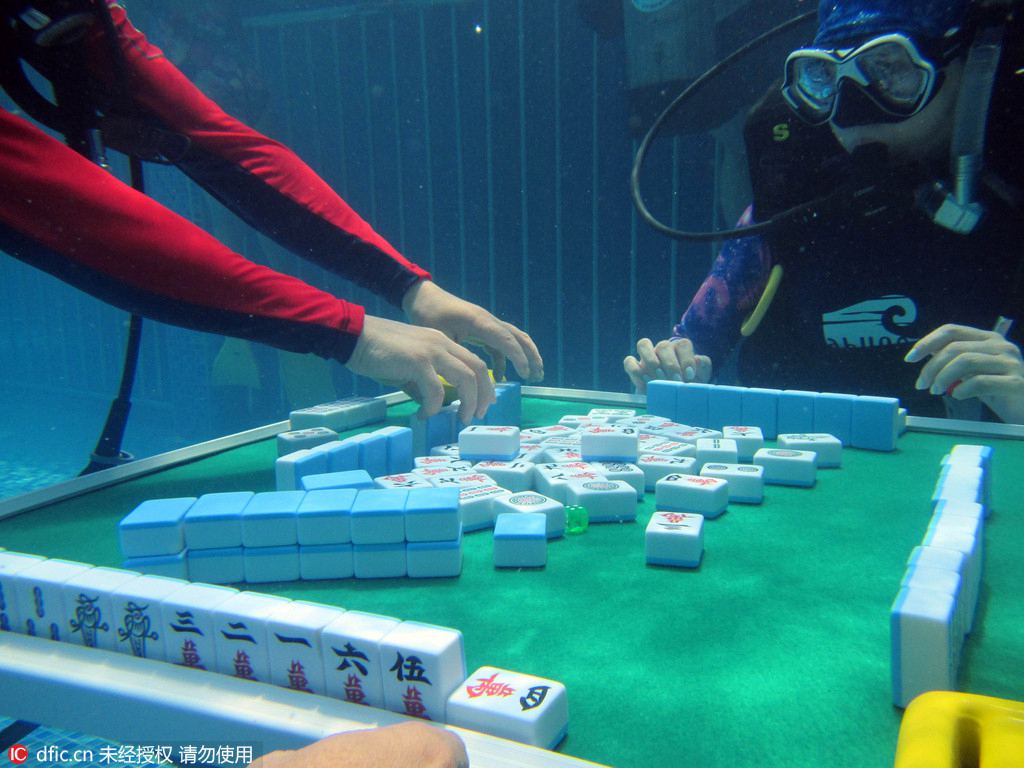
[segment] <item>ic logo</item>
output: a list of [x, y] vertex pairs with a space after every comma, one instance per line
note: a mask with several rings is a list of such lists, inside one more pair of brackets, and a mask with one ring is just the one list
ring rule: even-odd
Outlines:
[[8, 757], [13, 764], [18, 765], [25, 763], [28, 758], [28, 748], [21, 744], [14, 744], [8, 748]]

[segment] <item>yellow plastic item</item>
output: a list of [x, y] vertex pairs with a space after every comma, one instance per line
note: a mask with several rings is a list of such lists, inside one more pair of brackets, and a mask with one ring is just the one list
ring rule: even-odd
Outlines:
[[900, 729], [894, 768], [1019, 768], [1024, 765], [1024, 703], [973, 694], [935, 691], [922, 694], [913, 700], [905, 711]]
[[[458, 394], [456, 388], [451, 384], [442, 376], [438, 376], [443, 386], [444, 390], [444, 405], [448, 405], [458, 399]], [[488, 374], [492, 382], [496, 382], [492, 369], [488, 369]]]
[[783, 276], [783, 267], [777, 264], [772, 268], [765, 288], [757, 304], [754, 309], [741, 326], [741, 334], [745, 337], [751, 336], [758, 328], [774, 299]]

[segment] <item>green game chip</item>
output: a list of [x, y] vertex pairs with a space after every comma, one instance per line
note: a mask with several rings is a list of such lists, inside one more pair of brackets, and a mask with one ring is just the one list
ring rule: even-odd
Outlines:
[[567, 505], [565, 509], [567, 521], [566, 533], [570, 535], [578, 535], [586, 532], [589, 524], [589, 513], [585, 507], [577, 505]]

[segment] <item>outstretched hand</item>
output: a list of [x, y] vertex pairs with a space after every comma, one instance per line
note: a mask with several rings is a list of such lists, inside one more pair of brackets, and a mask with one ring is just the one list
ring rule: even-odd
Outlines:
[[637, 342], [637, 356], [627, 356], [623, 362], [624, 370], [636, 388], [637, 393], [646, 393], [647, 382], [657, 379], [677, 381], [706, 383], [710, 380], [712, 372], [712, 361], [706, 356], [696, 354], [692, 344], [688, 339], [662, 340], [655, 345], [646, 337]]
[[915, 344], [905, 357], [906, 362], [915, 363], [931, 357], [922, 368], [915, 385], [918, 390], [928, 389], [934, 395], [948, 394], [958, 401], [977, 397], [1003, 421], [1011, 423], [1024, 423], [1024, 366], [1020, 348], [997, 333], [966, 326], [947, 324], [926, 335]]
[[430, 281], [422, 281], [410, 289], [403, 299], [402, 307], [410, 321], [415, 324], [438, 330], [455, 342], [480, 345], [486, 348], [491, 358], [495, 380], [500, 381], [504, 377], [507, 359], [511, 361], [521, 377], [528, 381], [540, 381], [544, 375], [542, 357], [530, 336], [512, 324], [499, 319], [481, 307], [454, 296]]
[[439, 374], [458, 390], [460, 400], [459, 419], [467, 424], [475, 417], [482, 417], [496, 398], [493, 385], [484, 362], [477, 356], [439, 331], [366, 314], [362, 333], [346, 365], [355, 374], [365, 376], [383, 384], [406, 390], [421, 405], [420, 414], [424, 418], [437, 414], [443, 405], [444, 393]]

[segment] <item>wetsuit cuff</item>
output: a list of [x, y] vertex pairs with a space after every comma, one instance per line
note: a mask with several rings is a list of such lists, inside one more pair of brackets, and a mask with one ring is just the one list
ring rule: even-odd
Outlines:
[[399, 309], [403, 309], [403, 302], [406, 295], [410, 289], [422, 281], [432, 279], [430, 273], [423, 270], [418, 270], [415, 272], [404, 272], [393, 280], [384, 294], [385, 299], [394, 306]]
[[346, 328], [337, 334], [337, 341], [331, 357], [341, 363], [346, 364], [350, 358], [360, 337], [364, 327], [366, 312], [361, 305], [352, 305]]

